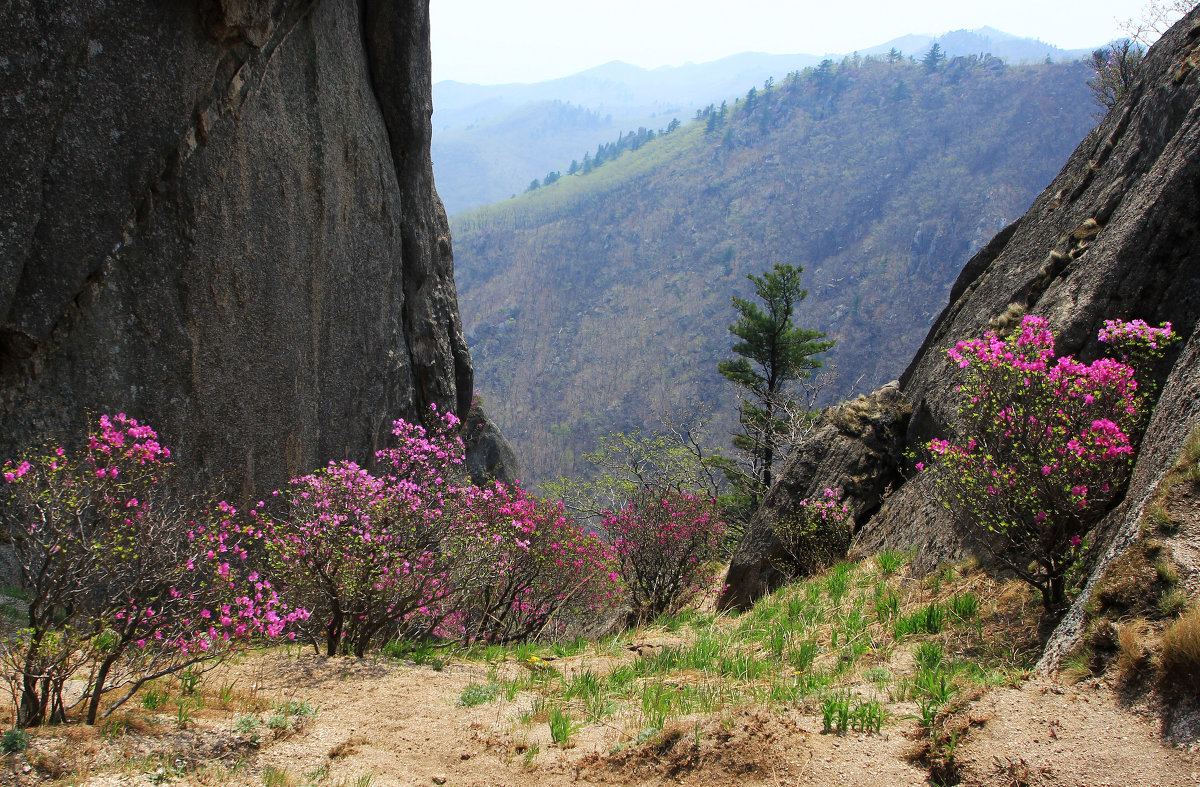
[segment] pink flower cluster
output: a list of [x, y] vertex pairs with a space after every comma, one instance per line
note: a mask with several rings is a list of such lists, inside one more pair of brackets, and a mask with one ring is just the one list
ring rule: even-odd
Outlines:
[[848, 522], [852, 514], [848, 500], [843, 502], [841, 489], [825, 488], [819, 498], [804, 498], [796, 504], [797, 508], [803, 509], [810, 518], [826, 521]]
[[462, 604], [461, 637], [467, 641], [505, 642], [545, 633], [549, 628], [582, 625], [603, 617], [619, 600], [621, 589], [613, 548], [570, 518], [561, 502], [536, 500], [518, 485], [495, 484], [485, 488], [465, 490], [455, 540], [456, 548], [485, 556], [486, 569], [478, 573], [474, 588]]
[[1140, 344], [1152, 350], [1160, 350], [1172, 343], [1176, 337], [1169, 321], [1157, 327], [1148, 325], [1144, 320], [1138, 319], [1128, 322], [1117, 320], [1106, 320], [1105, 326], [1098, 334], [1099, 341], [1121, 347]]
[[528, 496], [520, 487], [497, 484], [480, 489], [460, 481], [463, 448], [457, 417], [431, 408], [430, 425], [422, 426], [397, 419], [392, 430], [398, 445], [376, 453], [383, 472], [374, 474], [350, 461], [336, 462], [315, 473], [293, 480], [282, 494], [292, 510], [282, 517], [258, 516], [276, 576], [294, 604], [313, 610], [313, 617], [299, 628], [312, 641], [323, 639], [328, 652], [364, 652], [377, 635], [452, 636], [466, 640], [508, 641], [532, 636], [610, 606], [617, 595], [610, 548], [567, 517], [560, 504], [543, 503]]
[[[267, 544], [272, 570], [291, 603], [313, 611], [309, 624], [298, 626], [313, 642], [323, 638], [331, 655], [343, 648], [363, 652], [376, 634], [391, 624], [417, 616], [435, 616], [452, 590], [446, 580], [446, 557], [440, 552], [439, 529], [445, 504], [446, 481], [433, 466], [405, 464], [405, 470], [419, 470], [420, 477], [375, 476], [352, 461], [333, 462], [321, 470], [292, 480], [284, 494], [291, 510], [278, 517], [265, 516], [257, 510], [251, 513]], [[441, 448], [427, 438], [422, 434], [408, 433], [431, 457]]]
[[813, 574], [844, 558], [849, 547], [853, 521], [853, 512], [848, 501], [843, 500], [841, 489], [825, 488], [819, 497], [802, 499], [785, 515], [779, 517], [774, 526], [774, 532], [787, 558], [777, 568], [796, 576]]
[[1042, 566], [1033, 578], [1051, 596], [1061, 596], [1060, 580], [1067, 566], [1066, 555], [1074, 551], [1087, 529], [1105, 512], [1127, 477], [1147, 408], [1147, 398], [1132, 362], [1149, 360], [1176, 338], [1168, 323], [1154, 328], [1139, 320], [1129, 323], [1109, 320], [1098, 339], [1127, 351], [1126, 362], [1103, 358], [1085, 364], [1069, 356], [1055, 357], [1055, 339], [1044, 318], [1026, 315], [1017, 334], [1004, 338], [991, 333], [978, 340], [960, 342], [947, 353], [962, 372], [960, 418], [964, 442], [933, 439], [926, 445], [944, 490], [981, 529], [1007, 539], [1019, 569], [1032, 560]]
[[719, 517], [713, 501], [688, 494], [646, 488], [620, 512], [607, 512], [602, 525], [612, 539], [620, 571], [636, 614], [643, 618], [676, 611], [711, 588], [716, 577], [713, 562], [718, 555], [726, 532], [726, 525]]
[[127, 417], [123, 412], [113, 417], [102, 415], [99, 420], [99, 430], [89, 437], [88, 445], [94, 463], [98, 466], [102, 465], [104, 460], [118, 462], [135, 462], [140, 465], [164, 461], [170, 457], [171, 451], [157, 442], [157, 434], [151, 427], [139, 424], [137, 420]]
[[[11, 486], [12, 504], [5, 517], [26, 588], [48, 614], [31, 613], [27, 658], [37, 672], [40, 642], [60, 641], [94, 659], [88, 718], [93, 723], [100, 696], [115, 685], [106, 683], [112, 670], [133, 671], [116, 681], [135, 680], [140, 668], [162, 674], [220, 656], [251, 637], [278, 637], [288, 625], [306, 616], [305, 610], [286, 608], [270, 584], [246, 567], [249, 552], [244, 544], [256, 537], [232, 524], [233, 509], [223, 504], [215, 512], [190, 511], [170, 483], [170, 454], [153, 429], [123, 415], [101, 417], [82, 450], [71, 452], [59, 447], [6, 466], [5, 479]], [[103, 647], [97, 650], [89, 641], [103, 633]], [[31, 679], [55, 682], [51, 674]]]

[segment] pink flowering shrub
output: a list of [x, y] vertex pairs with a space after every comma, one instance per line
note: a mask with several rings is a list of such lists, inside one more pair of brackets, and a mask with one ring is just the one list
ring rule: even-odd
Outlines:
[[452, 552], [466, 551], [486, 556], [471, 583], [461, 605], [461, 638], [471, 642], [504, 643], [587, 627], [604, 620], [617, 603], [621, 589], [613, 549], [593, 533], [588, 533], [566, 513], [563, 503], [536, 500], [520, 487], [497, 483], [483, 489], [473, 489], [459, 519]]
[[275, 637], [306, 613], [284, 608], [271, 585], [248, 569], [245, 542], [254, 537], [231, 523], [232, 509], [226, 506], [198, 518], [169, 486], [170, 451], [159, 443], [153, 429], [123, 415], [101, 417], [85, 448], [74, 452], [58, 446], [3, 465], [7, 504], [0, 514], [21, 572], [21, 585], [29, 601], [25, 627], [4, 637], [0, 655], [18, 703], [18, 723], [23, 726], [64, 720], [68, 709], [62, 694], [66, 681], [77, 673], [89, 676], [80, 701], [86, 703], [86, 722], [96, 722], [102, 697], [118, 689], [126, 690], [103, 715], [117, 708], [147, 681], [185, 669], [196, 671], [212, 665], [251, 637]]
[[[957, 440], [931, 440], [926, 447], [934, 460], [930, 468], [948, 501], [1002, 562], [1041, 592], [1046, 609], [1058, 608], [1066, 599], [1066, 578], [1070, 568], [1086, 557], [1087, 534], [1123, 491], [1150, 404], [1131, 364], [1103, 357], [1086, 365], [1069, 356], [1055, 358], [1055, 338], [1042, 318], [1026, 315], [1018, 331], [1004, 339], [990, 332], [983, 339], [960, 342], [948, 353], [961, 372], [960, 435]], [[1141, 322], [1108, 321], [1098, 338], [1141, 366], [1158, 356], [1175, 337], [1169, 323], [1156, 328]]]
[[482, 489], [467, 485], [459, 476], [465, 448], [457, 433], [460, 421], [450, 412], [438, 416], [435, 408], [428, 428], [397, 419], [393, 432], [398, 445], [376, 453], [382, 469], [377, 476], [351, 462], [336, 462], [315, 473], [293, 480], [282, 494], [290, 510], [280, 517], [258, 516], [267, 543], [271, 570], [292, 602], [313, 612], [298, 628], [315, 647], [322, 642], [328, 655], [346, 651], [361, 656], [373, 642], [393, 637], [418, 638], [435, 636], [473, 641], [507, 642], [539, 635], [553, 627], [576, 624], [605, 611], [617, 594], [610, 548], [566, 516], [560, 504], [538, 502], [520, 488], [498, 484]]
[[713, 565], [719, 555], [726, 529], [713, 501], [688, 494], [645, 488], [619, 512], [606, 512], [602, 525], [612, 538], [620, 574], [624, 581], [635, 620], [647, 620], [661, 614], [677, 612], [710, 587], [719, 569]]
[[329, 655], [345, 652], [362, 656], [374, 640], [399, 635], [415, 637], [431, 634], [451, 612], [461, 592], [461, 577], [468, 576], [480, 558], [467, 552], [449, 550], [456, 510], [461, 504], [461, 490], [453, 484], [463, 457], [463, 442], [454, 434], [459, 421], [451, 412], [439, 416], [433, 408], [430, 429], [397, 419], [393, 431], [399, 445], [377, 452], [383, 471], [377, 477], [351, 461], [334, 462], [317, 472], [292, 480], [287, 489], [274, 494], [286, 499], [288, 511], [277, 517], [255, 513], [267, 545], [271, 572], [292, 602], [313, 614], [297, 628], [316, 648], [322, 640]]
[[777, 567], [794, 578], [814, 574], [845, 558], [849, 548], [852, 533], [853, 517], [848, 503], [843, 501], [841, 490], [826, 488], [821, 496], [799, 501], [794, 510], [775, 523], [774, 532], [786, 554], [785, 565]]

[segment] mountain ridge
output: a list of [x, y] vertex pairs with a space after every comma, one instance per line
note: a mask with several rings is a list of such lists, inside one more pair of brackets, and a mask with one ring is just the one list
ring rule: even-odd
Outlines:
[[569, 177], [505, 202], [453, 216], [460, 310], [488, 409], [516, 447], [533, 482], [586, 470], [578, 455], [611, 430], [653, 426], [653, 412], [681, 404], [681, 393], [722, 408], [713, 432], [718, 443], [732, 427], [733, 398], [714, 368], [729, 352], [730, 295], [750, 295], [744, 274], [760, 273], [774, 262], [800, 262], [809, 292], [797, 323], [828, 332], [840, 342], [829, 357], [843, 377], [839, 395], [893, 380], [944, 302], [962, 261], [1026, 208], [1093, 121], [1083, 64], [1015, 66], [965, 57], [932, 74], [919, 64], [861, 60], [801, 73], [729, 110], [727, 119], [691, 123], [578, 177]]
[[[699, 108], [743, 95], [752, 86], [760, 87], [769, 76], [782, 81], [787, 73], [820, 64], [824, 60], [838, 60], [844, 55], [776, 54], [745, 52], [706, 62], [648, 69], [614, 60], [571, 75], [541, 82], [484, 85], [448, 80], [434, 83], [433, 156], [439, 191], [450, 215], [506, 198], [523, 190], [531, 180], [557, 170], [565, 171], [571, 159], [638, 127], [663, 129], [674, 117], [686, 122]], [[1042, 61], [1048, 55], [1065, 61], [1085, 56], [1091, 50], [1067, 50], [986, 27], [971, 31], [950, 31], [941, 37], [911, 35], [911, 45], [898, 38], [859, 52], [859, 56], [884, 55], [894, 46], [903, 50], [905, 55], [919, 58], [936, 38], [949, 56], [980, 55], [989, 48], [985, 42], [994, 41], [995, 57]], [[562, 110], [554, 102], [576, 106], [599, 115], [601, 122], [585, 131], [564, 127], [562, 138], [533, 148], [524, 143], [530, 131]], [[511, 131], [496, 135], [497, 124]], [[540, 107], [541, 116], [530, 108]]]

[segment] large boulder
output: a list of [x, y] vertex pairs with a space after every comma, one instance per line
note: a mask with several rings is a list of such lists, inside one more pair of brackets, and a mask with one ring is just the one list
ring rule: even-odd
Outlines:
[[[1107, 318], [1171, 321], [1183, 339], [1153, 373], [1163, 385], [1124, 500], [1100, 527], [1101, 558], [1094, 569], [1099, 570], [1135, 535], [1140, 511], [1158, 478], [1172, 463], [1189, 431], [1200, 423], [1200, 369], [1194, 336], [1200, 315], [1200, 9], [1177, 23], [1148, 53], [1125, 99], [1108, 113], [1028, 211], [969, 260], [953, 288], [950, 301], [901, 378], [899, 390], [913, 409], [900, 450], [915, 451], [931, 437], [949, 435], [956, 421], [956, 373], [945, 352], [958, 341], [975, 337], [1025, 311], [1046, 317], [1059, 337], [1058, 350], [1090, 361], [1102, 351], [1095, 337]], [[968, 552], [972, 547], [938, 499], [930, 480], [905, 468], [909, 480], [899, 484], [857, 533], [854, 549], [863, 554], [887, 547], [913, 550], [918, 569]], [[838, 484], [841, 477], [834, 463], [826, 475], [806, 472], [812, 460], [800, 467], [805, 491]], [[752, 597], [762, 590], [751, 578], [731, 574], [729, 597]], [[881, 490], [893, 483], [890, 469], [874, 483]], [[1065, 627], [1055, 641], [1066, 642], [1072, 637]], [[793, 483], [785, 470], [779, 485]], [[828, 451], [844, 452], [845, 448], [831, 443]]]
[[754, 599], [785, 581], [787, 575], [779, 568], [788, 562], [787, 552], [772, 528], [804, 499], [821, 500], [826, 488], [839, 490], [858, 521], [865, 521], [878, 510], [887, 491], [902, 480], [899, 470], [903, 464], [903, 440], [911, 410], [894, 381], [873, 393], [824, 411], [812, 430], [786, 462], [778, 480], [765, 497], [732, 558], [724, 591], [717, 602], [721, 608], [747, 608]]
[[332, 458], [366, 459], [385, 442], [395, 417], [417, 418], [431, 402], [466, 416], [472, 394], [472, 369], [458, 315], [448, 223], [434, 188], [429, 154], [431, 99], [427, 2], [400, 0], [202, 0], [177, 4], [148, 0], [28, 0], [6, 5], [0, 25], [0, 155], [7, 189], [0, 207], [0, 446], [6, 455], [43, 436], [71, 436], [99, 412], [125, 411], [155, 426], [193, 476], [248, 499]]

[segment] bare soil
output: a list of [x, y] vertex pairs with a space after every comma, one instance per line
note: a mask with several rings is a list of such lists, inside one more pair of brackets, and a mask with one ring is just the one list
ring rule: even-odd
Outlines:
[[[24, 755], [9, 755], [0, 782], [11, 784], [73, 783], [89, 786], [167, 784], [292, 785], [373, 785], [460, 785], [464, 787], [588, 784], [629, 785], [858, 785], [886, 787], [932, 783], [927, 763], [914, 756], [922, 737], [912, 719], [892, 718], [879, 734], [821, 735], [821, 719], [804, 709], [729, 708], [718, 714], [683, 717], [640, 744], [634, 718], [615, 715], [580, 729], [568, 749], [553, 743], [545, 721], [521, 721], [533, 698], [522, 694], [467, 708], [458, 702], [466, 686], [521, 669], [511, 662], [492, 669], [480, 663], [454, 661], [441, 670], [382, 659], [329, 658], [277, 651], [252, 657], [205, 680], [210, 688], [233, 683], [234, 695], [223, 707], [210, 695], [181, 731], [175, 706], [152, 714], [133, 710], [105, 728], [68, 727], [35, 731], [34, 746]], [[988, 689], [960, 713], [971, 719], [953, 753], [950, 775], [964, 785], [1079, 785], [1200, 785], [1200, 746], [1164, 740], [1154, 708], [1129, 705], [1108, 681], [1092, 678], [1078, 683], [1048, 678], [1032, 680], [1019, 687]], [[236, 717], [256, 710], [266, 717], [275, 703], [307, 700], [319, 710], [303, 728], [277, 734], [261, 726], [259, 743], [233, 729]], [[638, 655], [576, 656], [555, 665], [565, 674], [582, 663], [598, 671]]]

